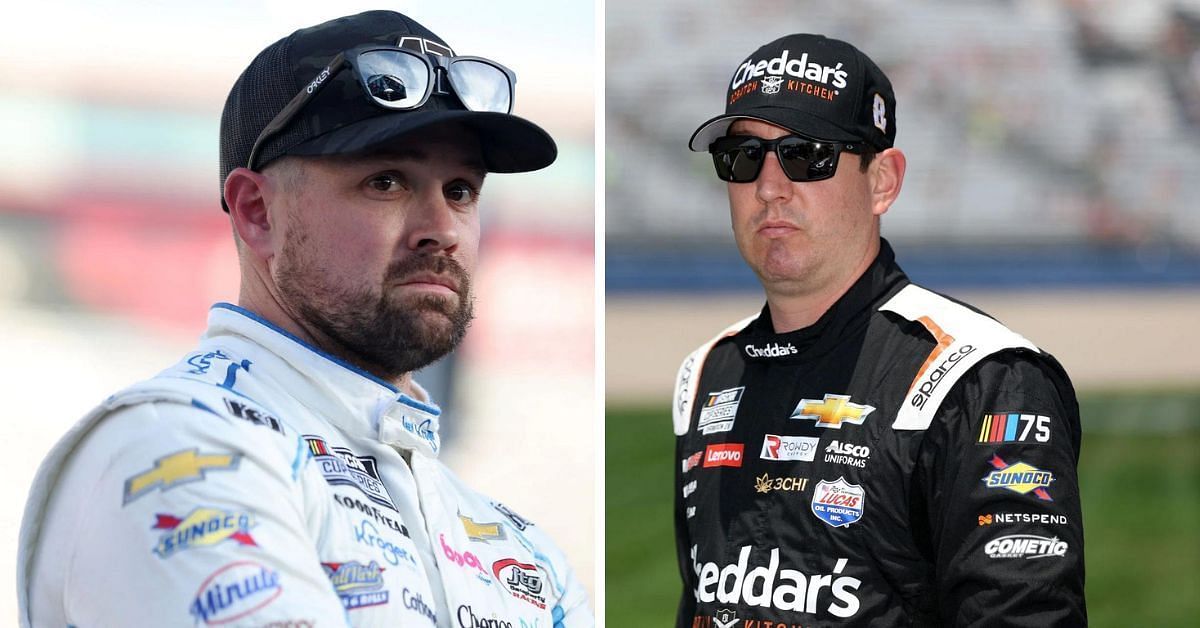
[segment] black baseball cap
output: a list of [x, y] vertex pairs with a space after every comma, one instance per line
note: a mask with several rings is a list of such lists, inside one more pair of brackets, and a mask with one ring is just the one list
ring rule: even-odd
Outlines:
[[892, 147], [896, 136], [895, 97], [890, 81], [871, 59], [851, 44], [816, 34], [793, 34], [782, 37], [759, 48], [737, 67], [728, 89], [725, 113], [702, 124], [693, 134], [689, 142], [689, 149], [705, 153], [713, 141], [727, 134], [729, 126], [738, 119], [754, 119], [774, 124], [816, 139], [866, 143], [880, 150]]
[[[454, 95], [433, 95], [418, 109], [396, 111], [371, 104], [352, 72], [340, 72], [310, 101], [290, 124], [260, 147], [255, 167], [259, 168], [284, 155], [326, 155], [367, 153], [393, 145], [407, 134], [435, 124], [459, 122], [476, 133], [480, 141], [485, 166], [490, 172], [507, 173], [533, 171], [550, 165], [557, 157], [557, 148], [552, 138], [539, 126], [513, 114], [469, 111]], [[220, 178], [222, 206], [228, 211], [223, 198], [224, 181], [233, 169], [247, 166], [255, 140], [275, 116], [341, 52], [365, 44], [399, 45], [402, 39], [409, 50], [418, 45], [428, 54], [455, 55], [443, 39], [407, 16], [391, 11], [377, 10], [344, 17], [299, 30], [267, 47], [251, 62], [234, 84], [225, 103], [220, 126]]]

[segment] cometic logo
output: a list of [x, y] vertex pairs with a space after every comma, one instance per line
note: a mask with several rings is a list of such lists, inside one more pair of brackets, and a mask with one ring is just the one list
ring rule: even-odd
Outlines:
[[999, 537], [988, 542], [985, 546], [984, 551], [990, 558], [1015, 558], [1022, 557], [1029, 559], [1052, 557], [1056, 556], [1061, 557], [1065, 555], [1068, 548], [1068, 544], [1055, 538], [1049, 538], [1033, 535], [1019, 534]]
[[739, 443], [734, 444], [718, 444], [710, 445], [706, 448], [705, 457], [703, 465], [705, 468], [721, 466], [737, 467], [741, 467], [743, 457], [744, 445]]
[[756, 61], [752, 58], [743, 63], [735, 73], [730, 89], [735, 90], [747, 81], [767, 74], [781, 77], [785, 74], [800, 79], [816, 82], [825, 85], [831, 84], [836, 88], [846, 88], [848, 73], [842, 69], [842, 62], [832, 67], [809, 61], [807, 52], [802, 53], [799, 58], [789, 59], [790, 51], [785, 49], [780, 56], [767, 60]]
[[965, 344], [940, 363], [937, 367], [920, 379], [921, 383], [915, 387], [916, 392], [910, 401], [911, 405], [919, 409], [923, 408], [929, 397], [937, 387], [944, 376], [957, 365], [962, 358], [974, 352], [976, 349], [973, 345]]
[[746, 345], [744, 349], [746, 354], [750, 357], [759, 358], [767, 358], [780, 357], [797, 354], [798, 350], [790, 343], [784, 346], [775, 343], [769, 344], [762, 348], [759, 348], [754, 345]]
[[822, 610], [839, 618], [853, 617], [860, 608], [860, 602], [855, 593], [862, 584], [861, 580], [849, 576], [833, 577], [842, 574], [849, 560], [845, 558], [838, 558], [831, 574], [809, 576], [792, 569], [780, 569], [779, 547], [771, 549], [767, 565], [747, 570], [752, 546], [742, 546], [737, 563], [723, 566], [713, 562], [700, 564], [697, 559], [698, 546], [692, 546], [691, 557], [698, 584], [694, 591], [697, 601], [704, 603], [738, 604], [813, 614], [821, 611], [823, 599], [828, 600], [831, 593], [834, 599]]

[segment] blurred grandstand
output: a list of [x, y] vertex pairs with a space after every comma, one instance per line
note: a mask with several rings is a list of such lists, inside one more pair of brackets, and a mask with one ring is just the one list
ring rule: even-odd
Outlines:
[[[1200, 337], [1200, 211], [1200, 2], [1091, 0], [883, 1], [832, 2], [768, 0], [698, 5], [686, 0], [606, 2], [606, 442], [608, 618], [613, 625], [658, 625], [671, 619], [679, 584], [670, 537], [672, 444], [667, 398], [680, 358], [726, 325], [761, 308], [762, 290], [733, 247], [724, 184], [715, 178], [708, 155], [687, 152], [686, 141], [698, 124], [723, 110], [722, 95], [737, 63], [757, 47], [789, 32], [819, 32], [855, 43], [877, 61], [892, 80], [897, 94], [898, 145], [909, 157], [904, 191], [883, 220], [883, 231], [911, 277], [983, 308], [1061, 358], [1082, 394], [1085, 443], [1081, 466], [1088, 545], [1088, 585], [1094, 625], [1185, 625], [1200, 612], [1195, 596], [1180, 595], [1200, 585], [1200, 541], [1176, 522], [1200, 512]], [[1149, 534], [1157, 535], [1155, 546], [1132, 550]], [[1185, 580], [1155, 581], [1162, 573], [1185, 574]], [[1156, 501], [1139, 502], [1142, 489], [1156, 492]]]
[[[380, 7], [369, 2], [278, 2], [149, 3], [124, 0], [101, 3], [67, 1], [6, 5], [0, 16], [0, 318], [9, 357], [0, 368], [5, 401], [4, 420], [20, 445], [10, 458], [5, 514], [0, 517], [0, 563], [13, 564], [17, 528], [30, 479], [49, 446], [83, 413], [113, 391], [165, 368], [195, 343], [212, 302], [237, 299], [237, 264], [227, 219], [218, 204], [218, 119], [230, 85], [259, 50], [293, 30], [344, 14]], [[516, 112], [542, 124], [559, 141], [559, 160], [538, 174], [490, 176], [481, 200], [484, 222], [476, 322], [452, 364], [417, 379], [432, 384], [449, 418], [444, 459], [474, 487], [502, 499], [559, 539], [589, 591], [593, 585], [594, 432], [594, 22], [591, 4], [476, 3], [465, 20], [462, 5], [414, 0], [401, 9], [449, 40], [459, 54], [490, 56], [516, 70], [518, 77]], [[0, 617], [15, 616], [14, 599], [0, 594]], [[11, 569], [0, 570], [0, 590], [13, 591]], [[537, 26], [542, 19], [562, 26], [553, 30]]]

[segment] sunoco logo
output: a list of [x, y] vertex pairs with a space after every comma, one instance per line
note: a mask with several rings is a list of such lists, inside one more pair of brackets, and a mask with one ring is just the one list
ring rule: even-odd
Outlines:
[[797, 58], [789, 59], [790, 51], [785, 49], [781, 55], [771, 59], [756, 61], [752, 58], [743, 63], [736, 71], [729, 89], [735, 90], [747, 81], [766, 75], [781, 76], [789, 76], [839, 88], [846, 88], [848, 73], [842, 69], [842, 62], [832, 67], [826, 66], [814, 61], [810, 62], [808, 53], [804, 52]]
[[762, 348], [759, 348], [754, 345], [746, 345], [744, 349], [747, 355], [754, 358], [768, 358], [788, 356], [797, 354], [798, 350], [790, 343], [783, 346], [777, 343], [773, 344], [769, 344]]
[[985, 546], [984, 551], [990, 558], [1018, 558], [1022, 557], [1029, 559], [1065, 556], [1068, 547], [1067, 543], [1056, 538], [1049, 538], [1033, 535], [1018, 534], [999, 537], [988, 542]]
[[767, 565], [749, 569], [751, 546], [742, 546], [736, 564], [723, 565], [713, 562], [701, 563], [697, 561], [698, 546], [692, 546], [691, 557], [698, 584], [694, 591], [697, 601], [704, 603], [739, 604], [794, 612], [811, 613], [826, 612], [840, 618], [854, 617], [860, 607], [860, 602], [855, 593], [863, 582], [855, 577], [841, 576], [849, 560], [845, 558], [838, 558], [831, 574], [807, 575], [794, 569], [780, 569], [780, 551], [778, 547], [770, 550]]
[[919, 409], [923, 408], [929, 397], [938, 386], [945, 375], [956, 366], [962, 358], [974, 352], [976, 348], [972, 345], [968, 344], [953, 352], [934, 369], [920, 379], [920, 383], [914, 387], [916, 391], [910, 401], [911, 405]]

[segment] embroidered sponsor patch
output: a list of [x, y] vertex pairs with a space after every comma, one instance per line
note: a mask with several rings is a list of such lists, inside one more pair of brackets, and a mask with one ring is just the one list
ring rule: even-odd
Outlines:
[[699, 415], [697, 426], [703, 434], [709, 434], [730, 431], [734, 424], [738, 407], [744, 391], [744, 387], [737, 387], [708, 393], [708, 398], [703, 406]]
[[228, 511], [207, 507], [198, 507], [182, 518], [169, 514], [157, 514], [153, 530], [165, 530], [153, 551], [161, 558], [167, 558], [180, 551], [200, 547], [208, 547], [230, 539], [243, 546], [258, 546], [248, 530], [255, 525], [252, 514], [239, 511]]
[[1039, 499], [1045, 501], [1053, 501], [1046, 489], [1054, 480], [1054, 476], [1051, 472], [1039, 469], [1022, 461], [1009, 465], [997, 455], [992, 455], [991, 464], [995, 469], [984, 476], [982, 480], [988, 488], [1000, 488], [1021, 494], [1027, 494], [1031, 492]]
[[498, 522], [486, 523], [478, 523], [471, 518], [460, 513], [458, 516], [470, 541], [485, 542], [496, 540], [502, 540], [506, 538], [504, 530]]
[[391, 497], [379, 476], [375, 458], [371, 456], [359, 456], [346, 447], [331, 447], [322, 437], [310, 435], [303, 436], [315, 460], [329, 484], [358, 487], [370, 500], [393, 510], [397, 510]]
[[236, 561], [223, 566], [215, 571], [205, 579], [199, 588], [189, 608], [190, 613], [196, 621], [209, 625], [228, 624], [258, 611], [274, 602], [283, 592], [278, 572], [253, 561]]
[[201, 453], [196, 447], [175, 452], [155, 460], [153, 467], [126, 480], [124, 487], [124, 505], [156, 489], [168, 490], [182, 484], [203, 481], [209, 471], [236, 470], [241, 460], [241, 454]]
[[864, 513], [865, 491], [861, 486], [848, 483], [840, 477], [834, 481], [820, 481], [816, 486], [811, 504], [812, 513], [829, 525], [835, 527], [846, 527], [860, 520]]
[[1068, 543], [1060, 540], [1056, 537], [1050, 538], [1026, 534], [1018, 534], [998, 537], [989, 541], [984, 548], [985, 553], [991, 558], [1018, 558], [1033, 559], [1065, 556], [1068, 549]]
[[827, 394], [820, 400], [802, 399], [790, 415], [789, 419], [814, 420], [816, 427], [839, 429], [846, 423], [861, 425], [870, 414], [876, 409], [872, 406], [853, 403], [848, 395]]
[[1050, 416], [1015, 413], [984, 414], [977, 442], [979, 444], [1022, 443], [1047, 443], [1050, 439]]
[[543, 580], [536, 567], [532, 564], [524, 563], [512, 558], [505, 558], [493, 563], [492, 572], [495, 577], [513, 597], [529, 603], [540, 609], [544, 609], [546, 605], [543, 593]]
[[759, 493], [768, 493], [772, 491], [803, 491], [807, 488], [808, 478], [790, 476], [772, 477], [768, 474], [764, 474], [755, 478], [755, 490]]
[[801, 461], [810, 462], [814, 460], [818, 447], [819, 438], [814, 437], [765, 434], [760, 458], [764, 460], [781, 461]]
[[389, 599], [389, 592], [384, 589], [383, 573], [384, 569], [374, 560], [365, 566], [358, 561], [340, 562], [342, 563], [326, 562], [321, 563], [335, 590], [341, 599], [345, 609], [349, 610], [386, 604]]
[[706, 448], [703, 466], [707, 468], [712, 467], [724, 466], [731, 467], [741, 467], [743, 460], [744, 445], [740, 443], [711, 444]]

